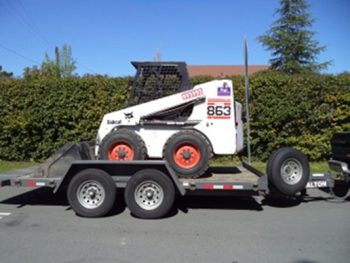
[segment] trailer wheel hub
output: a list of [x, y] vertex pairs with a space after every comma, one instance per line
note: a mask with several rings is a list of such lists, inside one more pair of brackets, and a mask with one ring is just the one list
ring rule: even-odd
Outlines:
[[134, 197], [136, 202], [142, 209], [147, 210], [153, 210], [157, 208], [163, 203], [164, 195], [163, 188], [157, 183], [153, 181], [146, 181], [139, 184], [134, 193]]
[[291, 158], [284, 161], [281, 167], [281, 175], [284, 182], [290, 185], [292, 185], [296, 184], [301, 180], [303, 173], [303, 169], [301, 164], [297, 159]]
[[89, 193], [90, 198], [94, 199], [96, 195], [96, 190], [95, 189], [91, 189]]
[[102, 185], [99, 182], [92, 180], [91, 180], [81, 183], [77, 190], [77, 198], [80, 204], [84, 207], [88, 209], [93, 209], [98, 207], [104, 202], [105, 196], [105, 191]]
[[151, 200], [154, 194], [153, 195], [153, 191], [148, 191], [146, 194], [147, 198], [150, 200]]

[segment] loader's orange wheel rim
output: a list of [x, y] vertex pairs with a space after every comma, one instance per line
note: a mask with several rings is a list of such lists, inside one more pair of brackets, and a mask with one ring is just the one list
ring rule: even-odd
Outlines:
[[108, 159], [111, 160], [123, 160], [127, 161], [129, 160], [133, 160], [134, 158], [135, 153], [132, 147], [128, 144], [124, 142], [120, 142], [113, 145], [109, 148], [108, 155]]
[[201, 154], [199, 149], [197, 146], [190, 143], [183, 143], [177, 147], [173, 155], [174, 160], [176, 164], [180, 167], [184, 169], [190, 169], [194, 167], [199, 163], [201, 158]]

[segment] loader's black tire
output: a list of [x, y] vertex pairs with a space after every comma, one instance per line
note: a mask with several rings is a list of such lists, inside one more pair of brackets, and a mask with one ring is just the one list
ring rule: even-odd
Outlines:
[[85, 169], [74, 176], [70, 182], [68, 186], [67, 193], [67, 198], [70, 205], [73, 210], [77, 215], [85, 217], [101, 217], [107, 214], [112, 208], [114, 204], [116, 196], [116, 191], [117, 189], [115, 183], [109, 174], [101, 170], [97, 169]]
[[210, 144], [204, 136], [198, 132], [191, 130], [186, 130], [182, 131], [179, 131], [169, 138], [164, 147], [163, 152], [163, 156], [165, 160], [167, 160], [170, 165], [179, 177], [194, 178], [199, 177], [208, 169], [211, 157], [212, 157], [212, 149]]
[[175, 198], [175, 190], [173, 182], [166, 174], [154, 169], [145, 169], [138, 172], [131, 177], [128, 182], [124, 194], [124, 196], [127, 206], [133, 215], [140, 218], [149, 219], [161, 218], [169, 212], [173, 205]]
[[140, 136], [135, 132], [131, 130], [125, 129], [119, 129], [121, 130], [114, 131], [105, 136], [100, 145], [99, 152], [99, 159], [104, 160], [116, 160], [120, 161], [127, 160], [144, 160], [146, 157], [146, 147], [144, 142]]
[[305, 189], [305, 187], [309, 179], [310, 174], [309, 163], [307, 157], [302, 153], [292, 148], [285, 147], [287, 148], [281, 148], [271, 155], [270, 159], [267, 165], [267, 171], [269, 183], [273, 185], [276, 190], [285, 195], [290, 196], [294, 195], [299, 192]]

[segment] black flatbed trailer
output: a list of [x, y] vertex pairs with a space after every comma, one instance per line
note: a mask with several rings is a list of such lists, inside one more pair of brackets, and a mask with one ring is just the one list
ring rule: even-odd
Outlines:
[[[211, 167], [208, 172], [199, 178], [179, 178], [165, 160], [116, 161], [94, 160], [93, 144], [86, 142], [81, 143], [69, 143], [65, 145], [45, 162], [27, 174], [16, 174], [0, 176], [0, 186], [35, 187], [51, 187], [55, 193], [62, 188], [66, 188], [68, 200], [73, 209], [77, 214], [88, 217], [94, 217], [106, 215], [114, 204], [117, 189], [125, 189], [124, 196], [127, 205], [133, 214], [142, 218], [156, 218], [164, 216], [170, 209], [173, 204], [175, 194], [183, 195], [198, 194], [204, 195], [209, 194], [215, 195], [219, 194], [238, 195], [270, 195], [269, 181], [267, 175], [244, 162], [240, 166], [230, 167]], [[311, 174], [305, 188], [331, 188], [335, 185], [330, 173]]]

